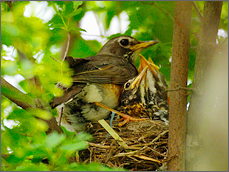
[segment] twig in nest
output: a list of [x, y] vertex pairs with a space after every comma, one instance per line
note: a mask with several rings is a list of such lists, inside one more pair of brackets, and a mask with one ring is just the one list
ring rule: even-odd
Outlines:
[[89, 163], [90, 162], [91, 164], [92, 160], [93, 150], [95, 149], [91, 148], [93, 149], [89, 149], [90, 153]]
[[135, 154], [139, 153], [140, 150], [135, 150], [137, 151], [133, 151], [124, 153], [120, 153], [112, 157], [114, 158], [118, 157], [131, 156]]
[[125, 149], [129, 148], [128, 147], [128, 146], [122, 139], [109, 125], [103, 118], [102, 120], [97, 121], [106, 129], [106, 130], [118, 143], [118, 144], [124, 148]]
[[152, 148], [148, 147], [149, 149], [160, 156], [165, 157], [167, 157], [167, 155], [165, 155], [159, 152]]
[[[118, 147], [115, 146], [107, 146], [93, 143], [89, 142], [88, 141], [89, 146], [94, 147], [105, 149], [116, 148]], [[142, 149], [140, 148], [142, 147], [129, 146], [128, 145], [127, 149], [136, 150]]]
[[106, 165], [109, 167], [114, 167], [114, 164], [113, 163], [109, 161]]
[[140, 146], [144, 146], [142, 145], [147, 146], [149, 146], [153, 144], [155, 143], [153, 142], [155, 142], [162, 136], [168, 132], [170, 130], [167, 130], [165, 131], [160, 134], [150, 142], [145, 144], [141, 144], [141, 145], [139, 144], [135, 145], [135, 147]]
[[154, 139], [149, 143], [143, 145], [148, 146], [154, 144], [154, 142], [155, 142], [161, 137], [167, 133], [168, 133], [169, 130], [167, 130], [165, 131], [160, 134]]
[[114, 148], [112, 148], [114, 143], [114, 141], [113, 139], [110, 145], [109, 154], [108, 152], [107, 157], [105, 161], [105, 164], [108, 162], [113, 155], [113, 152]]
[[88, 141], [89, 146], [96, 147], [104, 149], [109, 149], [110, 147], [111, 146], [106, 146], [93, 143], [89, 142]]
[[[152, 133], [147, 133], [138, 139], [138, 141], [142, 141], [140, 140], [144, 141], [145, 138], [149, 137], [154, 135], [154, 133], [150, 132]], [[153, 126], [152, 126], [148, 129], [151, 130], [151, 128], [155, 127]]]
[[129, 158], [130, 158], [139, 163], [143, 162], [139, 160], [138, 160], [135, 158], [131, 156], [126, 156]]
[[142, 159], [151, 161], [159, 163], [161, 163], [163, 162], [156, 159], [152, 158], [142, 155], [134, 155], [134, 156], [139, 158]]

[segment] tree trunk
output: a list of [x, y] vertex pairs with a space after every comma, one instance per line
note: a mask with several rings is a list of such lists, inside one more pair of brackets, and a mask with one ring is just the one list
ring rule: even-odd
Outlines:
[[182, 88], [186, 88], [187, 84], [188, 68], [189, 55], [190, 39], [191, 15], [192, 5], [192, 1], [176, 1], [175, 6], [175, 18], [173, 40], [173, 50], [171, 68], [171, 90], [176, 90], [170, 92], [169, 97], [170, 95], [169, 118], [169, 142], [168, 140], [169, 158], [171, 158], [168, 164], [168, 171], [183, 171], [185, 166], [185, 160], [184, 156], [185, 148], [186, 121], [187, 97], [187, 93], [185, 89], [179, 89]]
[[193, 87], [195, 90], [191, 96], [190, 105], [188, 113], [186, 144], [186, 170], [191, 171], [211, 171], [228, 170], [228, 108], [227, 110], [228, 102], [227, 95], [228, 97], [228, 53], [227, 46], [224, 47], [216, 44], [217, 35], [220, 19], [221, 10], [222, 6], [222, 2], [218, 1], [206, 1], [204, 7], [203, 23], [202, 23], [199, 36], [198, 49], [196, 60]]

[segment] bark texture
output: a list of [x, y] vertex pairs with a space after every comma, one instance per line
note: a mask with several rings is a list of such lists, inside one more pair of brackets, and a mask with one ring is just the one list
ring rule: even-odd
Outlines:
[[194, 80], [193, 83], [193, 87], [196, 90], [192, 93], [191, 97], [187, 123], [186, 150], [186, 170], [191, 171], [211, 171], [228, 170], [228, 129], [227, 131], [228, 123], [228, 89], [228, 53], [227, 46], [217, 45], [216, 41], [220, 20], [221, 11], [223, 2], [218, 1], [206, 1], [204, 7], [204, 11], [202, 23], [199, 35], [198, 50], [196, 59]]
[[192, 1], [176, 1], [175, 6], [175, 18], [173, 40], [173, 50], [171, 68], [171, 90], [178, 89], [175, 91], [171, 91], [169, 95], [170, 96], [169, 125], [169, 140], [168, 144], [169, 150], [169, 158], [171, 158], [168, 164], [168, 171], [183, 171], [185, 166], [185, 157], [184, 159], [185, 148], [186, 121], [187, 94], [187, 91], [183, 89], [179, 89], [179, 87], [187, 87], [188, 65], [189, 58], [190, 36], [191, 19]]

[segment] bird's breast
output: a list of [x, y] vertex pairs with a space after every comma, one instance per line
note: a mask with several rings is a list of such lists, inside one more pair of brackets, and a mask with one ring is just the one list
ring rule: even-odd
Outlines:
[[[87, 84], [80, 93], [75, 96], [74, 98], [63, 105], [63, 112], [64, 118], [71, 127], [75, 130], [82, 130], [82, 128], [87, 122], [94, 121], [107, 118], [110, 112], [107, 110], [101, 107], [96, 106], [93, 102], [99, 102], [111, 108], [116, 108], [119, 104], [119, 97], [121, 90], [121, 86], [112, 84], [96, 84], [92, 83], [94, 84]], [[73, 129], [69, 129], [69, 125], [68, 127], [69, 131]], [[63, 120], [62, 125], [64, 122]]]

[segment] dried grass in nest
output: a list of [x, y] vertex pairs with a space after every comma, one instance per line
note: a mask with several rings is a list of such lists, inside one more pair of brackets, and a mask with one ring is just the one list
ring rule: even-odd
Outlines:
[[[89, 148], [80, 152], [81, 161], [85, 163], [94, 162], [98, 162], [109, 167], [121, 167], [129, 170], [136, 171], [145, 171], [166, 170], [167, 157], [168, 153], [168, 126], [162, 121], [156, 120], [152, 120], [148, 119], [144, 121], [132, 121], [128, 123], [121, 127], [118, 127], [117, 124], [121, 121], [117, 119], [113, 121], [113, 128], [116, 132], [128, 146], [126, 149], [119, 145], [115, 139], [110, 136], [107, 139], [107, 131], [98, 123], [93, 123], [88, 127], [87, 132], [91, 133], [94, 137], [94, 141], [89, 144]], [[109, 120], [106, 121], [109, 123]]]

